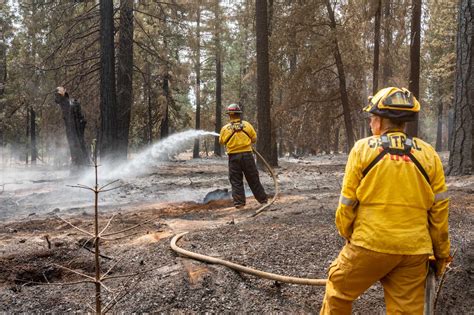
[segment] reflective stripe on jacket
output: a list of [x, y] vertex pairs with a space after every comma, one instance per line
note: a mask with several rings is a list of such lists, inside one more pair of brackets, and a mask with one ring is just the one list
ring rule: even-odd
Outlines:
[[[248, 122], [243, 120], [235, 119], [223, 127], [220, 132], [219, 142], [223, 145], [225, 145], [228, 154], [246, 152], [252, 152], [252, 143], [256, 143], [257, 137], [256, 133], [252, 125]], [[235, 131], [232, 124], [239, 124], [241, 123], [244, 130]]]
[[[429, 176], [430, 184], [409, 157], [387, 154], [363, 177], [362, 172], [382, 150], [380, 136], [373, 136], [357, 141], [348, 157], [339, 205], [336, 212], [336, 225], [340, 234], [355, 245], [383, 253], [413, 255], [434, 253], [438, 258], [449, 257], [450, 244], [448, 232], [448, 199], [443, 168], [439, 156], [431, 146], [418, 138], [413, 139], [412, 153]], [[400, 132], [393, 132], [388, 134], [392, 148], [403, 148], [403, 141], [406, 136]]]

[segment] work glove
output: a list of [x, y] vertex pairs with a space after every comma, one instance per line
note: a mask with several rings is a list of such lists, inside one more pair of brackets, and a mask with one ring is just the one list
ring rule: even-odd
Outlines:
[[445, 272], [446, 271], [446, 267], [450, 264], [452, 260], [452, 256], [448, 256], [450, 257], [442, 258], [438, 258], [430, 257], [430, 262], [434, 268], [436, 273], [437, 278], [438, 277], [441, 277]]

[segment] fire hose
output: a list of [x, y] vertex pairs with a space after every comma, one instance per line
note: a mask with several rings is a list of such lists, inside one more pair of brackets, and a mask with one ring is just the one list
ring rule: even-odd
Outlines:
[[[189, 232], [184, 232], [174, 236], [171, 241], [170, 245], [172, 250], [186, 257], [213, 264], [219, 264], [237, 271], [253, 275], [258, 277], [285, 283], [297, 284], [302, 285], [325, 286], [327, 279], [318, 279], [302, 278], [286, 276], [270, 273], [244, 266], [232, 262], [217, 258], [189, 251], [177, 246], [177, 241]], [[248, 217], [254, 217], [258, 215], [274, 203], [279, 192], [278, 182], [275, 174], [272, 168], [269, 164], [257, 150], [253, 148], [253, 151], [261, 160], [273, 178], [275, 192], [273, 198], [268, 203], [263, 205], [253, 214]]]
[[253, 152], [256, 154], [258, 158], [260, 158], [263, 163], [271, 175], [274, 182], [274, 190], [275, 190], [273, 198], [268, 203], [263, 205], [258, 209], [257, 209], [255, 213], [250, 216], [250, 217], [254, 217], [258, 215], [266, 209], [275, 202], [276, 199], [279, 192], [279, 188], [277, 178], [272, 168], [269, 164], [258, 151], [254, 148], [253, 147]]
[[[184, 232], [174, 236], [170, 243], [172, 250], [181, 255], [187, 257], [197, 260], [213, 264], [219, 264], [225, 266], [234, 270], [266, 279], [286, 283], [301, 285], [325, 286], [327, 282], [327, 279], [320, 279], [302, 278], [280, 275], [259, 270], [241, 265], [225, 260], [197, 253], [189, 251], [179, 247], [176, 243], [185, 235], [189, 232]], [[425, 304], [424, 315], [432, 315], [436, 306], [437, 294], [434, 296], [435, 279], [433, 271], [427, 275], [427, 286], [425, 294]], [[262, 161], [271, 175], [274, 181], [275, 193], [271, 201], [256, 210], [256, 212], [248, 217], [255, 217], [266, 209], [275, 202], [277, 196], [279, 191], [278, 182], [275, 173], [269, 164], [257, 150], [253, 148], [253, 151]], [[442, 284], [442, 280], [438, 288], [438, 294]]]
[[177, 246], [176, 242], [188, 232], [184, 232], [179, 234], [178, 234], [173, 237], [170, 244], [172, 249], [176, 252], [184, 256], [192, 258], [201, 261], [213, 264], [219, 264], [227, 267], [237, 271], [253, 275], [258, 277], [276, 281], [286, 283], [297, 284], [301, 285], [326, 286], [326, 279], [319, 279], [301, 278], [286, 276], [270, 273], [247, 267], [228, 261], [213, 257], [192, 252], [184, 249]]

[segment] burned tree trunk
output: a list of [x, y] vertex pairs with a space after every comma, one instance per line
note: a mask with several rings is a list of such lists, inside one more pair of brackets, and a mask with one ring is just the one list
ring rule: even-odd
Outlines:
[[80, 103], [74, 99], [70, 99], [68, 94], [62, 88], [58, 88], [55, 94], [55, 102], [60, 106], [65, 124], [66, 135], [68, 142], [70, 151], [72, 168], [75, 169], [85, 166], [89, 164], [89, 158], [84, 139], [84, 132], [86, 124], [86, 121], [82, 113]]
[[[416, 98], [420, 98], [420, 58], [421, 36], [420, 34], [421, 30], [421, 10], [422, 0], [413, 0], [412, 3], [411, 35], [410, 54], [410, 62], [409, 85], [409, 90], [413, 93]], [[407, 126], [407, 131], [408, 135], [413, 136], [418, 136], [418, 114], [416, 114], [416, 120], [408, 123]]]
[[468, 0], [461, 0], [459, 7], [459, 22], [457, 38], [456, 82], [455, 89], [454, 114], [452, 136], [452, 143], [450, 146], [450, 153], [448, 175], [465, 175], [472, 174], [474, 163], [474, 90], [474, 76], [472, 75], [473, 59], [473, 39], [474, 25], [472, 1]]
[[[216, 115], [215, 122], [215, 132], [219, 134], [222, 127], [222, 78], [221, 57], [220, 52], [218, 52], [216, 58], [216, 102], [215, 117]], [[221, 156], [221, 146], [217, 137], [215, 137], [214, 148], [214, 152], [216, 156]]]
[[[3, 22], [0, 25], [0, 112], [3, 112], [5, 105], [5, 101], [3, 95], [5, 90], [7, 75], [7, 56], [6, 52], [7, 50], [7, 46], [5, 42], [5, 38], [4, 31], [5, 28]], [[4, 142], [4, 117], [2, 117], [0, 129], [0, 148], [3, 148]]]
[[382, 79], [383, 87], [390, 86], [390, 83], [392, 75], [391, 58], [390, 58], [392, 42], [392, 29], [391, 22], [392, 18], [391, 13], [391, 0], [384, 0], [384, 24], [383, 47], [383, 58]]
[[[201, 76], [200, 78], [201, 64], [201, 60], [200, 62], [201, 54], [200, 46], [201, 42], [200, 37], [201, 37], [200, 28], [201, 10], [200, 3], [202, 2], [198, 1], [197, 16], [196, 24], [197, 22], [196, 31], [196, 36], [197, 40], [196, 53], [195, 67], [196, 77], [195, 90], [196, 104], [195, 127], [196, 131], [200, 129], [200, 118], [201, 114], [200, 113], [201, 109], [200, 98], [200, 84]], [[193, 158], [199, 158], [200, 148], [199, 143], [200, 145], [199, 139], [196, 139], [194, 144], [193, 153]]]
[[[4, 24], [0, 22], [0, 76], [0, 99], [3, 95], [5, 90], [6, 81], [7, 77], [7, 46], [5, 40], [4, 28]], [[1, 109], [3, 104], [0, 104]]]
[[[215, 37], [216, 53], [216, 91], [215, 124], [215, 132], [219, 134], [222, 127], [222, 83], [221, 50], [221, 43], [220, 39], [221, 25], [219, 10], [220, 10], [219, 1], [215, 1], [215, 13], [216, 25], [214, 39]], [[221, 156], [221, 146], [217, 137], [215, 137], [214, 142], [214, 154], [217, 156]]]
[[260, 153], [268, 162], [271, 166], [278, 166], [278, 161], [276, 152], [272, 150], [272, 129], [271, 122], [270, 99], [270, 80], [269, 67], [268, 44], [269, 36], [268, 29], [267, 0], [256, 0], [256, 40], [257, 62], [257, 110], [258, 132], [258, 137], [257, 146]]
[[30, 148], [29, 144], [30, 132], [30, 119], [29, 117], [30, 113], [29, 109], [27, 109], [26, 114], [26, 130], [25, 153], [25, 164], [28, 165], [29, 161], [29, 154]]
[[32, 165], [36, 165], [37, 157], [37, 152], [36, 129], [36, 114], [35, 109], [31, 108], [29, 109], [30, 115], [29, 114], [30, 120], [30, 145], [31, 163]]
[[117, 137], [117, 157], [126, 161], [127, 157], [129, 134], [131, 110], [133, 99], [133, 84], [132, 80], [133, 76], [133, 0], [121, 0], [120, 23], [120, 32], [118, 48], [117, 87]]
[[167, 69], [166, 72], [163, 77], [163, 92], [166, 101], [165, 108], [161, 122], [160, 131], [160, 138], [162, 139], [166, 138], [169, 134], [169, 108], [171, 99], [171, 95], [169, 87], [169, 74]]
[[442, 133], [443, 117], [443, 102], [441, 101], [440, 100], [438, 104], [437, 119], [437, 127], [436, 146], [435, 144], [436, 151], [442, 151], [442, 139], [443, 131]]
[[118, 145], [117, 140], [117, 132], [118, 128], [116, 98], [115, 70], [114, 41], [113, 0], [100, 0], [100, 33], [101, 55], [100, 84], [100, 119], [101, 121], [100, 152], [101, 159], [112, 158], [115, 152], [116, 154]]
[[[219, 134], [222, 127], [222, 78], [221, 55], [220, 31], [219, 8], [219, 3], [220, 2], [216, 1], [216, 10], [215, 14], [217, 23], [216, 26], [215, 38], [216, 40], [216, 97], [215, 120], [215, 132]], [[215, 137], [214, 146], [214, 154], [221, 157], [221, 146], [217, 137]]]
[[381, 16], [381, 7], [382, 5], [381, 0], [378, 0], [376, 6], [377, 4], [377, 9], [375, 14], [374, 23], [374, 47], [373, 74], [373, 95], [375, 95], [378, 90], [379, 72], [379, 60], [380, 34], [381, 22], [380, 24]]
[[343, 111], [343, 116], [345, 125], [347, 140], [347, 144], [350, 149], [354, 144], [354, 136], [351, 118], [351, 114], [347, 89], [346, 85], [346, 81], [344, 67], [340, 51], [336, 33], [336, 22], [333, 9], [329, 0], [326, 0], [326, 4], [330, 21], [330, 26], [333, 32], [334, 54], [338, 75], [339, 83], [339, 87]]

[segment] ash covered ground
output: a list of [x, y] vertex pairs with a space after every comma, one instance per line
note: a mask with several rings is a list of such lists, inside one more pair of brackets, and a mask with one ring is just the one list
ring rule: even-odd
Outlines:
[[[189, 154], [183, 154], [175, 161], [165, 162], [138, 176], [120, 178], [120, 188], [100, 196], [100, 222], [103, 227], [113, 214], [110, 231], [118, 231], [151, 220], [116, 241], [104, 241], [101, 252], [104, 272], [116, 264], [109, 275], [116, 276], [140, 273], [132, 277], [112, 279], [106, 283], [108, 289], [103, 290], [105, 305], [120, 291], [128, 293], [114, 305], [113, 311], [131, 312], [240, 313], [282, 312], [287, 313], [318, 313], [325, 288], [278, 283], [235, 272], [223, 266], [207, 264], [181, 257], [172, 251], [169, 245], [171, 237], [179, 232], [190, 231], [178, 244], [183, 248], [269, 272], [298, 277], [325, 278], [328, 266], [338, 253], [343, 244], [334, 227], [334, 218], [347, 155], [313, 157], [302, 159], [281, 159], [277, 172], [281, 191], [279, 198], [269, 210], [254, 218], [247, 217], [259, 207], [251, 196], [245, 209], [235, 210], [230, 200], [218, 200], [205, 204], [201, 203], [207, 192], [228, 187], [226, 159], [189, 160]], [[64, 312], [87, 311], [94, 301], [94, 284], [62, 285], [57, 284], [83, 280], [80, 276], [61, 267], [90, 275], [94, 273], [93, 257], [86, 237], [57, 217], [65, 218], [82, 229], [91, 231], [93, 227], [93, 193], [66, 186], [80, 183], [82, 177], [68, 178], [68, 172], [39, 167], [32, 169], [19, 168], [3, 170], [3, 190], [0, 197], [0, 312]], [[437, 309], [438, 314], [472, 314], [474, 310], [474, 250], [473, 246], [474, 176], [447, 178], [451, 200], [450, 229], [453, 249], [457, 249], [455, 260], [440, 292]], [[354, 303], [354, 314], [379, 314], [384, 312], [382, 288], [377, 283]], [[270, 176], [262, 171], [261, 178], [268, 192], [273, 193], [273, 184]]]

